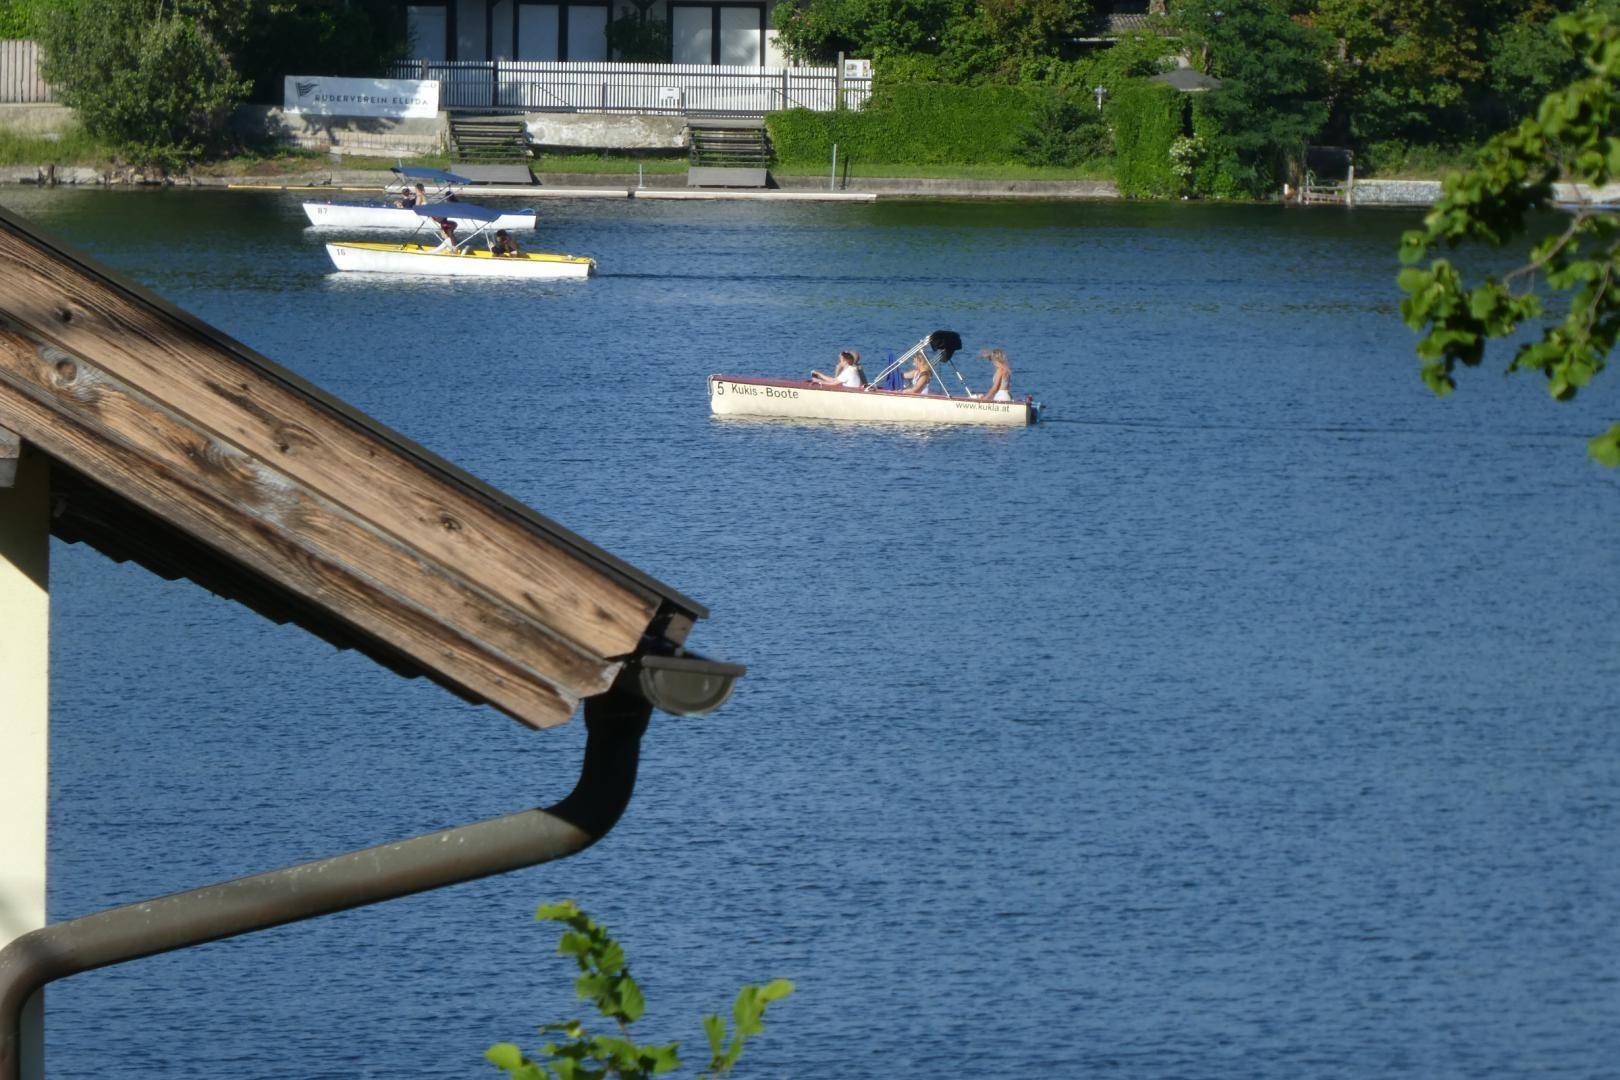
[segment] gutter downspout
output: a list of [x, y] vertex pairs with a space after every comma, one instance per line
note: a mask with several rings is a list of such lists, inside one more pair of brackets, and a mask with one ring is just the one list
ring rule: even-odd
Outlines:
[[526, 811], [112, 909], [53, 924], [24, 935], [0, 951], [0, 1080], [20, 1080], [20, 1024], [23, 1007], [48, 983], [78, 973], [540, 864], [580, 852], [612, 829], [627, 805], [635, 783], [640, 743], [653, 707], [636, 691], [638, 666], [630, 663], [610, 690], [585, 702], [586, 747], [580, 777], [571, 794], [549, 808]]

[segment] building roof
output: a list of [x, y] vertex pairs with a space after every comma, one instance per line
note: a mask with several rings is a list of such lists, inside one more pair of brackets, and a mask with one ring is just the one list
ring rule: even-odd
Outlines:
[[1162, 83], [1184, 92], [1202, 92], [1217, 89], [1222, 85], [1222, 80], [1197, 71], [1189, 67], [1179, 67], [1171, 71], [1153, 76], [1149, 80]]
[[567, 720], [579, 699], [605, 690], [627, 656], [679, 645], [704, 607], [477, 479], [204, 323], [9, 213], [0, 210], [0, 424], [51, 459], [54, 534], [171, 577], [187, 577], [278, 622], [291, 621], [341, 647], [358, 649], [400, 674], [426, 677], [538, 728]]

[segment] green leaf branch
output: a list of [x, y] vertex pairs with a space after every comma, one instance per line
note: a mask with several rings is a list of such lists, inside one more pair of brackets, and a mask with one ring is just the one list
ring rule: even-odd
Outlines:
[[[1522, 234], [1529, 214], [1552, 207], [1554, 184], [1559, 178], [1596, 188], [1620, 179], [1620, 23], [1606, 13], [1558, 18], [1556, 28], [1568, 46], [1583, 58], [1587, 76], [1545, 97], [1535, 115], [1486, 144], [1474, 169], [1447, 178], [1441, 199], [1425, 218], [1423, 228], [1404, 234], [1399, 255], [1406, 265], [1396, 281], [1405, 294], [1401, 313], [1408, 326], [1424, 334], [1417, 346], [1423, 381], [1440, 397], [1455, 389], [1456, 365], [1478, 366], [1489, 339], [1506, 337], [1547, 313], [1539, 288], [1562, 297], [1561, 316], [1544, 322], [1539, 339], [1520, 345], [1507, 370], [1540, 370], [1554, 399], [1570, 400], [1603, 370], [1620, 334], [1620, 218], [1607, 211], [1579, 208], [1563, 231], [1532, 246], [1523, 266], [1470, 286], [1459, 269], [1444, 257], [1428, 260], [1437, 247], [1452, 248], [1468, 240], [1502, 246]], [[1589, 455], [1609, 467], [1620, 466], [1620, 423], [1589, 440]]]
[[[498, 1043], [485, 1050], [485, 1060], [508, 1073], [512, 1080], [638, 1080], [679, 1069], [678, 1043], [647, 1045], [636, 1043], [629, 1029], [645, 1013], [645, 997], [630, 972], [622, 945], [571, 900], [540, 906], [535, 919], [559, 923], [567, 928], [558, 941], [558, 954], [573, 957], [580, 972], [574, 986], [578, 997], [593, 1004], [600, 1015], [617, 1027], [617, 1035], [591, 1034], [578, 1019], [542, 1025], [538, 1032], [551, 1037], [532, 1058], [513, 1043]], [[737, 1063], [748, 1040], [763, 1032], [766, 1006], [793, 993], [793, 983], [780, 978], [763, 986], [743, 985], [732, 1008], [733, 1025], [728, 1040], [727, 1023], [717, 1015], [704, 1016], [702, 1022], [711, 1050], [711, 1060], [702, 1077], [717, 1078], [727, 1075]]]

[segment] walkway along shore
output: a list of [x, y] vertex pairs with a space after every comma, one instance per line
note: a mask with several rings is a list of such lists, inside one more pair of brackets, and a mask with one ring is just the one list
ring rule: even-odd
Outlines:
[[[1112, 180], [1000, 180], [936, 178], [854, 178], [833, 188], [826, 177], [799, 175], [773, 176], [776, 186], [768, 190], [687, 188], [685, 173], [659, 173], [640, 177], [625, 173], [539, 173], [537, 185], [476, 185], [470, 190], [484, 196], [526, 198], [633, 198], [713, 200], [867, 202], [879, 199], [948, 198], [1078, 200], [1117, 200], [1123, 198]], [[282, 176], [201, 176], [156, 180], [125, 170], [114, 173], [83, 166], [0, 166], [0, 185], [139, 186], [149, 184], [237, 190], [283, 190], [351, 196], [378, 191], [395, 178], [385, 170], [327, 169]], [[1440, 180], [1356, 180], [1354, 195], [1355, 207], [1419, 207], [1432, 205], [1442, 193]], [[1620, 203], [1620, 183], [1594, 190], [1562, 183], [1554, 188], [1560, 202]]]

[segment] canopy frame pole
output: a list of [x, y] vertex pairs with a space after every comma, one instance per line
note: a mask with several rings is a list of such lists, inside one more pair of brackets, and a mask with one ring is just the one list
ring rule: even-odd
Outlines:
[[556, 804], [103, 911], [32, 930], [0, 951], [0, 1080], [20, 1080], [20, 1037], [24, 1006], [46, 984], [74, 974], [532, 866], [574, 854], [594, 844], [614, 826], [628, 804], [635, 783], [640, 744], [653, 708], [637, 690], [641, 665], [628, 663], [610, 690], [585, 702], [586, 746], [580, 776], [572, 792]]
[[926, 358], [926, 346], [929, 339], [925, 338], [917, 344], [907, 350], [894, 360], [889, 363], [872, 382], [873, 385], [881, 382], [891, 373], [902, 366], [917, 353], [922, 352]]

